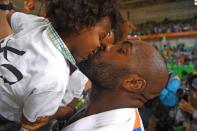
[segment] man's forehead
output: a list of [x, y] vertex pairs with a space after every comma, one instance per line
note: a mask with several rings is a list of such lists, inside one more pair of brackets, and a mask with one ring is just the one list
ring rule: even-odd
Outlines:
[[142, 41], [136, 41], [128, 40], [124, 40], [126, 41], [121, 41], [123, 42], [119, 43], [124, 45], [125, 44], [129, 44], [133, 46], [143, 47], [146, 48], [144, 47], [149, 48], [151, 49], [152, 46], [149, 44]]

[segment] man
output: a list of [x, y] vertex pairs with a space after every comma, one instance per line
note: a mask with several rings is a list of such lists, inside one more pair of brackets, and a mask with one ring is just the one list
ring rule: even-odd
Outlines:
[[87, 110], [85, 117], [73, 123], [62, 131], [119, 131], [139, 131], [143, 130], [143, 126], [137, 108], [142, 107], [144, 103], [153, 98], [159, 95], [161, 91], [166, 85], [168, 78], [168, 72], [165, 63], [159, 53], [150, 45], [143, 42], [137, 41], [131, 42], [127, 41], [120, 44], [103, 49], [94, 55], [90, 60], [82, 62], [80, 65], [80, 69], [92, 80], [93, 86], [89, 104]]
[[10, 121], [20, 123], [23, 127], [34, 130], [45, 124], [50, 120], [60, 116], [64, 116], [68, 113], [73, 112], [72, 107], [61, 104], [67, 88], [69, 77], [75, 69], [75, 65], [91, 56], [98, 47], [99, 47], [102, 40], [111, 29], [116, 22], [116, 9], [113, 1], [109, 0], [52, 0], [46, 2], [46, 10], [47, 17], [50, 21], [44, 18], [16, 12], [8, 15], [8, 19], [14, 33], [12, 38], [6, 38], [1, 41], [0, 65], [0, 114], [2, 119], [8, 122]]

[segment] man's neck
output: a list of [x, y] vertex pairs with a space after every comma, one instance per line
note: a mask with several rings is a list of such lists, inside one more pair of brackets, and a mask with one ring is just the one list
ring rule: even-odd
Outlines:
[[135, 94], [127, 93], [119, 93], [123, 91], [116, 91], [112, 92], [108, 91], [110, 92], [99, 92], [96, 97], [92, 98], [91, 99], [87, 109], [86, 116], [92, 115], [111, 110], [123, 108], [138, 108], [142, 106], [143, 102], [138, 99], [144, 99], [140, 96]]

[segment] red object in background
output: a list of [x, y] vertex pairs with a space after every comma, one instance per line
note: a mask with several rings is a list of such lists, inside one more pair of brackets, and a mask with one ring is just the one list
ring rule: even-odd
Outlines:
[[184, 32], [170, 33], [158, 34], [144, 35], [140, 37], [144, 40], [152, 39], [156, 39], [164, 37], [164, 36], [169, 38], [178, 37], [189, 36], [193, 36], [197, 35], [197, 31], [186, 31], [188, 32]]

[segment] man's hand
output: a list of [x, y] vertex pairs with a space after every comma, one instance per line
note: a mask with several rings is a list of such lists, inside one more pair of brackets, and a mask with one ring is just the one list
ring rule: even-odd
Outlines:
[[191, 104], [182, 99], [179, 104], [180, 109], [182, 109], [182, 110], [187, 112], [191, 114], [193, 114], [196, 110]]

